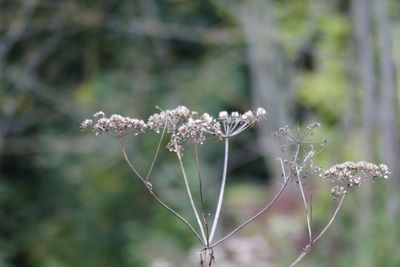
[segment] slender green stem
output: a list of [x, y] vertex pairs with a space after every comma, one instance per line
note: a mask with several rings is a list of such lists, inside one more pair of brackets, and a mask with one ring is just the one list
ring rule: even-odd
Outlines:
[[156, 160], [159, 153], [159, 152], [163, 138], [165, 133], [166, 127], [166, 125], [165, 125], [162, 131], [162, 133], [154, 156], [150, 167], [145, 180], [148, 181], [149, 181], [150, 176], [154, 166]]
[[197, 171], [198, 173], [199, 189], [201, 204], [201, 210], [203, 222], [205, 230], [207, 246], [209, 245], [208, 241], [209, 237], [209, 233], [208, 224], [207, 220], [205, 216], [204, 199], [202, 183], [202, 179], [200, 165], [199, 149], [197, 144], [194, 144], [195, 158]]
[[224, 195], [225, 187], [227, 172], [228, 163], [229, 145], [229, 138], [225, 138], [225, 147], [224, 160], [223, 173], [220, 191], [217, 207], [212, 227], [209, 240], [209, 243], [212, 243], [218, 223], [222, 205]]
[[331, 218], [327, 224], [324, 228], [315, 239], [311, 242], [305, 247], [304, 247], [302, 252], [298, 257], [289, 267], [293, 267], [294, 266], [298, 263], [310, 252], [312, 248], [318, 241], [327, 231], [335, 219], [340, 209], [345, 198], [346, 194], [344, 194], [340, 200]]
[[185, 185], [188, 197], [198, 224], [205, 244], [206, 243], [207, 243], [206, 237], [204, 232], [203, 225], [198, 214], [195, 204], [193, 200], [192, 194], [190, 188], [188, 180], [184, 167], [182, 159], [180, 155], [178, 153], [177, 155], [182, 173], [183, 175]]
[[201, 243], [201, 244], [205, 246], [206, 245], [202, 238], [199, 235], [190, 223], [178, 213], [167, 205], [156, 195], [152, 189], [151, 184], [144, 179], [133, 165], [129, 159], [126, 152], [121, 140], [120, 138], [118, 139], [121, 150], [125, 160], [127, 162], [131, 169], [144, 185], [147, 190], [157, 202], [158, 203], [185, 224], [191, 231]]

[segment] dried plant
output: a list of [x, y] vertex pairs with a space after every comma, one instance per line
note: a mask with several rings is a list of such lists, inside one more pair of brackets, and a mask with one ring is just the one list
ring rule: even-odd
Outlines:
[[[274, 205], [290, 182], [296, 185], [300, 191], [305, 213], [309, 241], [299, 256], [290, 266], [293, 266], [299, 262], [310, 252], [312, 248], [326, 232], [336, 217], [348, 192], [352, 188], [360, 185], [363, 180], [369, 179], [387, 178], [390, 173], [387, 166], [383, 164], [377, 165], [363, 161], [357, 162], [345, 162], [341, 164], [337, 164], [326, 170], [321, 167], [315, 167], [313, 163], [314, 157], [326, 142], [319, 144], [310, 142], [308, 138], [320, 127], [320, 123], [313, 123], [302, 129], [298, 126], [293, 134], [288, 127], [281, 128], [273, 135], [283, 140], [282, 150], [290, 151], [290, 157], [286, 159], [278, 158], [283, 178], [280, 188], [274, 197], [258, 212], [231, 231], [215, 241], [215, 234], [219, 224], [227, 177], [229, 150], [229, 140], [262, 120], [266, 119], [266, 110], [260, 107], [254, 111], [248, 111], [244, 113], [221, 111], [217, 119], [206, 113], [200, 114], [183, 106], [170, 110], [162, 110], [150, 116], [147, 121], [116, 115], [108, 117], [101, 111], [94, 114], [93, 119], [88, 119], [82, 122], [81, 129], [93, 131], [97, 135], [108, 133], [116, 137], [119, 143], [124, 158], [133, 172], [140, 180], [145, 188], [158, 203], [185, 224], [202, 245], [199, 263], [201, 267], [210, 267], [215, 261], [213, 248], [223, 242], [258, 217], [266, 212]], [[156, 163], [163, 139], [168, 138], [167, 149], [177, 157], [186, 192], [197, 226], [192, 225], [189, 221], [160, 199], [154, 190], [151, 180], [151, 173]], [[224, 142], [224, 154], [221, 183], [214, 215], [211, 223], [205, 216], [206, 212], [204, 208], [204, 191], [200, 169], [199, 146], [211, 139]], [[334, 199], [339, 199], [337, 206], [324, 228], [317, 234], [313, 233], [311, 202], [304, 189], [305, 184], [313, 174], [318, 177], [332, 183], [331, 193]], [[139, 172], [128, 157], [123, 144], [123, 139], [129, 134], [138, 135], [150, 130], [156, 132], [160, 137], [153, 159], [148, 170], [145, 175]], [[200, 208], [196, 206], [188, 180], [188, 176], [183, 162], [184, 150], [187, 145], [194, 147], [200, 197]]]

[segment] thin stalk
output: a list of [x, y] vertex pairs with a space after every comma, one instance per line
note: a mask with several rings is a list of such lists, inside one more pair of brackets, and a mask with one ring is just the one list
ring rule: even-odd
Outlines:
[[[300, 172], [297, 166], [297, 162], [300, 149], [300, 141], [297, 140], [297, 143], [295, 152], [293, 158], [292, 167], [289, 173], [289, 177], [288, 175], [289, 178], [293, 172], [293, 169], [296, 173], [297, 181], [298, 181], [304, 204], [305, 208], [307, 221], [307, 225], [308, 229], [310, 243], [312, 239], [312, 235], [310, 219], [308, 211], [307, 203], [305, 197], [304, 191], [302, 185], [300, 177]], [[303, 163], [304, 164], [307, 159], [312, 155], [310, 152], [304, 160]]]
[[165, 133], [166, 127], [166, 125], [165, 125], [162, 131], [162, 133], [154, 156], [150, 167], [145, 180], [148, 182], [152, 171], [156, 160], [159, 153], [159, 152], [163, 138]]
[[175, 211], [164, 203], [162, 200], [160, 200], [158, 196], [150, 189], [149, 188], [149, 193], [153, 196], [160, 205], [166, 209], [180, 220], [187, 226], [201, 243], [204, 247], [206, 245], [205, 243], [200, 236], [189, 222]]
[[281, 158], [278, 158], [278, 162], [279, 160], [281, 165], [282, 170], [283, 178], [285, 184], [288, 179], [288, 176], [287, 178], [286, 173], [284, 168], [284, 164]]
[[[296, 170], [297, 181], [298, 181], [304, 205], [306, 216], [309, 239], [310, 243], [312, 241], [312, 237], [311, 218], [311, 211], [312, 213], [311, 206], [311, 200], [310, 203], [310, 211], [309, 209], [302, 184], [301, 178], [300, 177], [300, 173], [308, 160], [311, 159], [314, 154], [314, 151], [310, 151], [304, 159], [303, 162], [299, 168], [298, 169], [297, 165], [295, 166]], [[299, 144], [297, 148], [299, 149]]]
[[301, 179], [300, 176], [300, 172], [297, 166], [296, 167], [296, 173], [297, 179], [301, 193], [302, 199], [303, 199], [304, 207], [306, 215], [307, 224], [308, 230], [310, 244], [312, 241], [312, 233], [311, 226], [310, 217], [308, 209], [308, 206], [304, 192]]
[[207, 247], [209, 244], [208, 242], [209, 238], [209, 233], [208, 224], [207, 220], [205, 216], [204, 199], [202, 183], [202, 178], [200, 168], [200, 161], [198, 145], [194, 143], [195, 158], [197, 171], [198, 173], [199, 189], [201, 205], [201, 210], [204, 227], [205, 228]]
[[229, 145], [229, 138], [225, 138], [225, 147], [224, 160], [223, 173], [220, 191], [217, 207], [213, 223], [209, 240], [209, 243], [212, 243], [218, 223], [222, 205], [224, 195], [225, 187], [227, 172], [228, 163]]
[[121, 150], [125, 160], [127, 162], [131, 169], [144, 185], [147, 190], [151, 195], [157, 202], [160, 205], [167, 210], [185, 224], [191, 231], [201, 243], [203, 245], [205, 245], [205, 243], [190, 223], [178, 213], [163, 202], [153, 191], [151, 186], [140, 174], [133, 165], [129, 159], [126, 152], [121, 139], [118, 139]]
[[327, 231], [335, 219], [340, 209], [345, 198], [346, 194], [344, 194], [340, 200], [340, 201], [333, 214], [331, 218], [327, 224], [324, 228], [314, 240], [303, 249], [303, 251], [298, 257], [289, 267], [293, 267], [294, 266], [298, 263], [310, 252], [312, 248], [318, 241]]
[[206, 237], [204, 232], [203, 225], [198, 214], [192, 195], [188, 181], [181, 156], [178, 153], [177, 155], [183, 176], [186, 189], [189, 200], [194, 213], [201, 232], [202, 238], [203, 236], [204, 243], [207, 243]]
[[118, 138], [120, 148], [126, 161], [132, 170], [135, 174], [142, 182], [146, 187], [146, 188], [150, 186], [149, 185], [148, 183], [138, 171], [133, 165], [129, 159], [127, 155], [126, 151], [123, 145], [122, 140], [120, 137], [119, 140]]
[[280, 196], [283, 191], [288, 183], [289, 179], [286, 179], [284, 184], [283, 184], [278, 192], [273, 199], [269, 202], [267, 206], [266, 206], [261, 210], [253, 216], [244, 222], [228, 234], [216, 242], [211, 245], [210, 247], [214, 247], [219, 244], [221, 243], [230, 237], [238, 231], [240, 230], [248, 224], [267, 211], [272, 207]]
[[[299, 186], [304, 205], [304, 209], [306, 213], [307, 224], [308, 236], [311, 243], [312, 239], [312, 235], [311, 224], [310, 215], [308, 211], [308, 206], [305, 194], [304, 193], [303, 184], [300, 177], [300, 171], [298, 167], [297, 166], [297, 159], [299, 154], [300, 148], [300, 143], [298, 143], [296, 147], [295, 158], [293, 162], [293, 167], [295, 168], [297, 179]], [[304, 162], [306, 161], [308, 157], [311, 157], [311, 153], [310, 152], [304, 160]]]

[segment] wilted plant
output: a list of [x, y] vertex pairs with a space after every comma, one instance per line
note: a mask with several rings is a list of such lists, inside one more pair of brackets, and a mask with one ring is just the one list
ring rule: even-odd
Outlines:
[[[215, 240], [215, 234], [218, 227], [224, 195], [227, 176], [230, 139], [241, 133], [267, 117], [264, 108], [258, 108], [254, 111], [248, 111], [244, 113], [221, 111], [217, 119], [206, 113], [200, 114], [183, 106], [170, 110], [160, 111], [150, 116], [147, 121], [116, 115], [108, 117], [101, 111], [95, 113], [93, 119], [88, 119], [82, 122], [81, 129], [93, 131], [96, 135], [111, 134], [117, 138], [124, 158], [134, 173], [140, 180], [145, 188], [158, 203], [185, 224], [202, 245], [200, 253], [200, 267], [212, 266], [214, 259], [213, 248], [221, 243], [271, 208], [285, 189], [289, 182], [293, 182], [300, 190], [305, 211], [309, 242], [298, 257], [290, 266], [297, 264], [312, 248], [325, 233], [335, 219], [350, 188], [361, 185], [362, 180], [369, 178], [376, 179], [382, 177], [387, 178], [390, 173], [387, 166], [383, 164], [377, 165], [363, 161], [359, 162], [347, 162], [335, 165], [327, 170], [313, 166], [313, 160], [321, 144], [311, 143], [306, 139], [318, 129], [320, 123], [312, 123], [302, 130], [298, 127], [293, 134], [288, 127], [281, 128], [274, 135], [285, 140], [282, 149], [291, 151], [289, 159], [278, 158], [282, 173], [282, 184], [275, 196], [257, 213], [230, 232], [219, 239]], [[163, 139], [168, 138], [167, 149], [175, 154], [178, 160], [186, 191], [197, 225], [196, 227], [159, 198], [155, 191], [151, 182], [151, 173], [156, 163]], [[199, 146], [210, 139], [214, 139], [224, 143], [224, 156], [221, 183], [215, 211], [212, 222], [206, 219], [204, 205], [204, 191], [200, 169]], [[328, 222], [321, 232], [315, 235], [312, 228], [311, 205], [303, 188], [307, 177], [313, 174], [334, 184], [331, 190], [334, 199], [339, 199], [337, 206]], [[154, 131], [161, 137], [155, 150], [155, 154], [148, 171], [145, 175], [138, 171], [128, 157], [123, 144], [123, 139], [130, 134], [137, 135], [149, 130]], [[191, 145], [194, 149], [200, 196], [200, 209], [196, 206], [188, 180], [188, 176], [183, 162], [184, 150], [186, 145]]]

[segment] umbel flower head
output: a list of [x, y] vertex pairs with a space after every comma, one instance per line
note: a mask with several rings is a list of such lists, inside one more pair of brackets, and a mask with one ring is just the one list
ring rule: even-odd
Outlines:
[[255, 112], [251, 111], [248, 111], [241, 115], [239, 112], [233, 112], [232, 111], [230, 115], [227, 111], [221, 111], [219, 114], [219, 120], [222, 125], [222, 129], [221, 129], [223, 137], [231, 137], [236, 135], [240, 133], [248, 128], [252, 126], [263, 118], [266, 118], [266, 113], [265, 109], [259, 107]]
[[207, 136], [215, 137], [220, 140], [222, 139], [222, 133], [220, 129], [220, 123], [215, 119], [207, 113], [202, 114], [199, 118], [195, 118], [196, 113], [194, 113], [188, 118], [187, 122], [181, 124], [172, 134], [170, 141], [167, 146], [169, 150], [176, 153], [181, 154], [183, 149], [182, 144], [185, 140], [186, 141], [193, 144], [202, 144], [206, 140]]
[[368, 162], [364, 161], [354, 162], [348, 161], [340, 164], [336, 164], [327, 170], [322, 170], [322, 168], [316, 168], [316, 172], [319, 173], [319, 177], [327, 179], [337, 184], [331, 189], [332, 195], [336, 198], [341, 196], [347, 193], [347, 189], [351, 187], [358, 186], [361, 184], [362, 180], [369, 177], [373, 179], [383, 178], [387, 179], [390, 174], [391, 174], [389, 170], [387, 165], [383, 164], [378, 165]]
[[122, 137], [132, 133], [136, 135], [140, 133], [144, 132], [147, 127], [143, 120], [140, 120], [115, 114], [107, 118], [104, 113], [104, 112], [100, 111], [95, 113], [93, 117], [94, 121], [91, 119], [87, 119], [81, 123], [81, 129], [85, 130], [89, 130], [94, 131], [96, 135], [100, 135], [106, 133], [111, 133], [119, 137]]
[[186, 121], [189, 117], [191, 113], [189, 109], [184, 106], [179, 106], [176, 108], [171, 110], [161, 111], [160, 113], [156, 113], [150, 116], [147, 122], [148, 127], [158, 133], [160, 132], [160, 129], [163, 129], [165, 126], [167, 131], [168, 132], [170, 133], [173, 132], [178, 128], [180, 124]]

